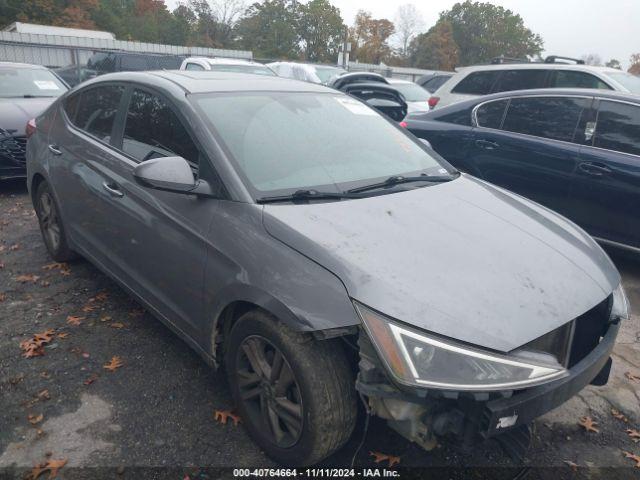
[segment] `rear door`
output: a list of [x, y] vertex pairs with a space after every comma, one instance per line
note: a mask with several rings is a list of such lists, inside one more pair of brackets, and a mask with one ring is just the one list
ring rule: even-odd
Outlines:
[[527, 197], [561, 213], [567, 214], [569, 186], [578, 161], [579, 145], [572, 143], [577, 125], [584, 109], [590, 105], [592, 98], [553, 96], [532, 96], [498, 100], [481, 104], [476, 108], [474, 116], [476, 124], [470, 159], [477, 175], [486, 180]]
[[600, 100], [596, 115], [587, 122], [581, 122], [579, 137], [585, 144], [580, 151], [578, 168], [570, 190], [573, 207], [572, 217], [591, 234], [602, 239], [634, 247], [640, 249], [640, 104], [609, 100]]

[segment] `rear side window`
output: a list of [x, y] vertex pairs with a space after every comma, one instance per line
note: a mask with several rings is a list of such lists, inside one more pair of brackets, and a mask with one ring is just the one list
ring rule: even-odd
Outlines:
[[126, 118], [122, 149], [127, 154], [140, 161], [169, 156], [183, 156], [193, 167], [197, 167], [199, 158], [199, 151], [182, 122], [165, 100], [154, 94], [136, 89], [132, 94]]
[[465, 110], [454, 112], [439, 116], [434, 117], [437, 121], [459, 125], [466, 126], [471, 126], [471, 113], [470, 109], [465, 109]]
[[433, 93], [448, 80], [451, 76], [447, 76], [441, 75], [443, 76], [437, 76], [426, 81], [422, 85], [425, 89], [431, 93]]
[[640, 155], [640, 107], [632, 105], [615, 102], [601, 101], [598, 115], [594, 142], [594, 146], [610, 150], [637, 155]]
[[498, 76], [499, 71], [486, 71], [482, 72], [475, 72], [471, 73], [464, 78], [452, 89], [452, 93], [464, 94], [483, 95], [490, 93], [493, 86]]
[[553, 71], [551, 74], [549, 88], [581, 88], [600, 89], [611, 90], [611, 87], [595, 76], [585, 72], [565, 70]]
[[122, 95], [124, 91], [124, 87], [120, 86], [109, 86], [90, 88], [81, 92], [75, 115], [71, 121], [74, 125], [101, 140], [108, 143], [110, 140], [113, 127]]
[[576, 127], [583, 109], [588, 105], [588, 99], [561, 97], [545, 97], [541, 98], [513, 98], [510, 103], [502, 126], [503, 130], [557, 140], [572, 141]]
[[186, 66], [186, 70], [199, 71], [203, 71], [204, 69], [205, 68], [200, 65], [195, 63], [188, 63]]
[[545, 79], [547, 74], [547, 70], [537, 69], [520, 69], [518, 70], [506, 70], [502, 72], [493, 90], [494, 92], [498, 92], [520, 90], [542, 88], [545, 86]]
[[147, 60], [144, 56], [123, 56], [121, 59], [121, 65], [120, 67], [122, 71], [141, 71], [148, 70], [149, 66]]
[[477, 126], [487, 128], [500, 129], [502, 125], [502, 121], [504, 117], [505, 110], [508, 104], [508, 99], [502, 100], [489, 102], [482, 105], [476, 110]]

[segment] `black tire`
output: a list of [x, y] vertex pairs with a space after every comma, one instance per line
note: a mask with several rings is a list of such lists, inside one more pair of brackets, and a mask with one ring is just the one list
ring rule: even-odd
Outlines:
[[62, 220], [60, 216], [60, 210], [48, 184], [45, 180], [37, 185], [34, 200], [34, 206], [39, 223], [41, 233], [46, 247], [51, 257], [58, 262], [66, 262], [77, 258], [77, 254], [69, 248], [65, 231]]
[[[354, 376], [343, 350], [336, 340], [316, 341], [308, 336], [294, 332], [266, 312], [255, 310], [243, 315], [234, 325], [225, 346], [225, 365], [233, 397], [244, 425], [255, 442], [275, 461], [284, 466], [305, 466], [315, 464], [342, 447], [353, 433], [357, 414]], [[243, 401], [242, 394], [255, 395], [250, 390], [256, 379], [250, 380], [247, 375], [255, 374], [246, 351], [252, 350], [253, 344], [264, 345], [265, 360], [269, 361], [269, 354], [272, 355], [269, 373], [274, 368], [276, 352], [280, 352], [285, 360], [279, 363], [281, 373], [271, 387], [262, 385], [270, 381], [262, 377], [259, 396]], [[272, 415], [282, 414], [281, 401], [299, 407], [301, 428], [297, 435], [295, 419], [289, 424], [286, 417], [278, 417], [274, 428]], [[285, 394], [277, 389], [284, 384], [279, 380], [286, 375], [289, 380], [292, 373], [294, 386], [288, 386]], [[285, 432], [280, 441], [276, 439], [273, 428]], [[285, 375], [287, 365], [291, 372]], [[292, 412], [291, 407], [283, 412]]]

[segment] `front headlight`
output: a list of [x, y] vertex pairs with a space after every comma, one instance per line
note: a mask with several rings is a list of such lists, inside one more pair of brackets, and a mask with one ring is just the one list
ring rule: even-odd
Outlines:
[[630, 316], [629, 308], [629, 304], [621, 282], [618, 287], [614, 290], [612, 294], [613, 298], [612, 307], [610, 317], [611, 320], [629, 320]]
[[395, 379], [401, 383], [438, 389], [486, 391], [517, 389], [542, 383], [565, 376], [569, 373], [552, 355], [539, 352], [520, 351], [507, 355], [498, 354], [436, 338], [394, 322], [380, 314], [354, 301], [357, 311], [380, 356]]

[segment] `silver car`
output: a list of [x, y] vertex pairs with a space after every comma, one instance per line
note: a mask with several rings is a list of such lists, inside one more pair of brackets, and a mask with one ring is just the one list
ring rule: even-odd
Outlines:
[[97, 266], [170, 327], [214, 367], [223, 363], [244, 426], [268, 455], [284, 465], [313, 465], [344, 445], [355, 427], [358, 397], [366, 401], [366, 412], [385, 418], [393, 429], [429, 450], [443, 434], [466, 439], [519, 436], [519, 446], [533, 419], [570, 398], [587, 384], [604, 384], [609, 374], [611, 352], [621, 322], [629, 316], [619, 274], [601, 248], [577, 226], [542, 206], [455, 170], [428, 147], [360, 101], [329, 88], [284, 78], [213, 72], [162, 72], [109, 74], [90, 81], [62, 96], [39, 118], [27, 144], [28, 184], [47, 249], [56, 261], [68, 261], [80, 254]]

